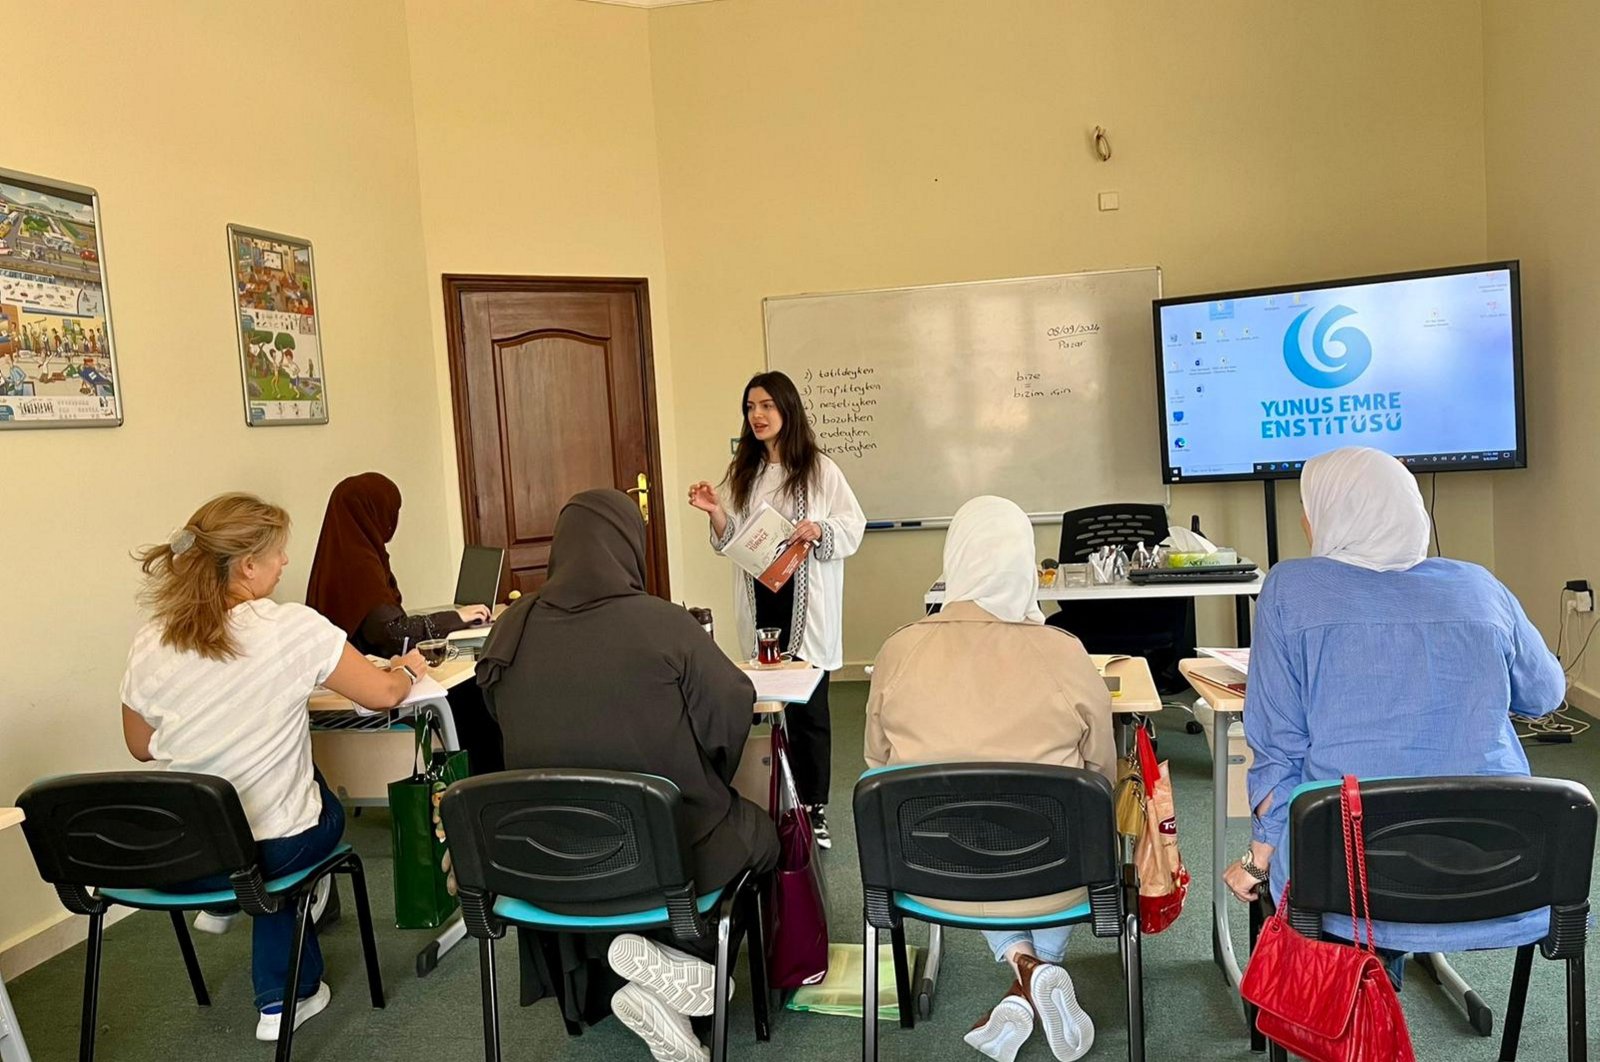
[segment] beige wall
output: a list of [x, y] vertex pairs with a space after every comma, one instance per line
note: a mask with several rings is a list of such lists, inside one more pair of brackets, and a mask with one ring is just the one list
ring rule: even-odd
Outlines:
[[427, 300], [437, 356], [436, 383], [441, 422], [442, 470], [451, 504], [452, 546], [459, 548], [461, 532], [440, 277], [446, 273], [644, 277], [649, 281], [664, 474], [656, 510], [667, 517], [672, 585], [678, 587], [682, 513], [664, 501], [679, 496], [672, 359], [667, 325], [656, 139], [646, 10], [566, 0], [486, 0], [465, 5], [451, 0], [405, 0], [410, 36], [427, 278]]
[[[134, 546], [164, 537], [205, 498], [224, 489], [252, 489], [289, 507], [297, 526], [280, 598], [299, 601], [329, 488], [346, 473], [380, 468], [400, 483], [406, 502], [395, 553], [401, 583], [410, 593], [436, 597], [449, 591], [447, 566], [433, 560], [445, 533], [433, 362], [430, 348], [405, 28], [399, 3], [332, 4], [302, 0], [276, 5], [268, 26], [254, 7], [190, 0], [165, 3], [158, 19], [143, 5], [103, 2], [69, 14], [57, 5], [7, 4], [5, 30], [14, 39], [49, 40], [71, 30], [71, 61], [52, 76], [7, 78], [4, 107], [11, 116], [4, 165], [93, 186], [101, 192], [104, 242], [126, 423], [117, 429], [8, 432], [0, 440], [8, 472], [0, 528], [8, 568], [3, 601], [8, 650], [0, 709], [0, 804], [41, 775], [132, 766], [120, 738], [117, 689], [136, 617]], [[224, 226], [233, 221], [307, 237], [314, 241], [332, 420], [328, 426], [249, 429], [244, 425]], [[0, 950], [65, 914], [39, 881], [18, 831], [0, 837]], [[291, 36], [252, 45], [264, 28], [287, 27]]]
[[[731, 0], [652, 12], [650, 22], [670, 301], [677, 358], [680, 479], [715, 477], [726, 464], [742, 381], [762, 364], [761, 298], [777, 295], [1160, 264], [1169, 294], [1474, 261], [1485, 254], [1480, 8], [1471, 0], [1395, 4], [1379, 0], [1284, 7], [1263, 2], [1125, 4], [1114, 0], [873, 0]], [[938, 572], [941, 535], [925, 532], [870, 536], [847, 578], [846, 660], [867, 661], [894, 626], [916, 618], [921, 591]], [[1264, 550], [1259, 486], [1175, 490], [1174, 514], [1202, 513], [1205, 529], [1259, 558]], [[1491, 479], [1457, 475], [1441, 483], [1440, 516], [1446, 551], [1478, 561], [1492, 559]], [[729, 608], [727, 566], [687, 535], [678, 596]], [[1281, 492], [1286, 555], [1301, 549], [1294, 487]], [[1093, 159], [1088, 130], [1105, 124], [1116, 154], [1108, 165]], [[1204, 616], [1203, 638], [1231, 633], [1221, 606]], [[1121, 211], [1097, 212], [1097, 191], [1120, 191]], [[1041, 531], [1042, 548], [1053, 551], [1058, 528]]]
[[[1553, 645], [1557, 638], [1557, 594], [1568, 579], [1585, 578], [1600, 586], [1600, 548], [1592, 531], [1600, 517], [1600, 495], [1595, 490], [1596, 420], [1600, 406], [1600, 363], [1595, 354], [1595, 336], [1600, 333], [1600, 211], [1600, 140], [1594, 118], [1600, 111], [1600, 81], [1594, 72], [1594, 56], [1600, 52], [1600, 14], [1589, 0], [1557, 0], [1536, 4], [1491, 0], [1484, 4], [1489, 253], [1521, 259], [1530, 469], [1505, 475], [1495, 489], [1496, 572], [1517, 594]], [[1574, 699], [1595, 710], [1600, 667], [1591, 648], [1580, 669]], [[1591, 630], [1592, 617], [1573, 617], [1567, 640], [1580, 645]]]

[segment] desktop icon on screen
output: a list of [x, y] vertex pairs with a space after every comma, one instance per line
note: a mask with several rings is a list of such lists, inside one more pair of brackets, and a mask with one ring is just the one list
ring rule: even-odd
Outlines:
[[1187, 445], [1186, 437], [1177, 437], [1174, 441], [1174, 449], [1181, 450], [1185, 449]]
[[1194, 330], [1194, 339], [1197, 341], [1203, 341], [1204, 338], [1203, 331], [1199, 330]]
[[1181, 422], [1184, 418], [1184, 411], [1180, 410], [1177, 410], [1172, 413], [1172, 418], [1174, 422]]

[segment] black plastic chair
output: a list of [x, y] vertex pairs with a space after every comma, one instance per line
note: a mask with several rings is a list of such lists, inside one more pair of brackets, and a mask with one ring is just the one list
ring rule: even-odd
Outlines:
[[[27, 816], [22, 826], [42, 879], [53, 886], [66, 909], [89, 918], [79, 1057], [82, 1062], [93, 1059], [105, 913], [114, 905], [169, 912], [198, 1005], [209, 1006], [207, 989], [184, 918], [185, 911], [234, 906], [253, 916], [276, 914], [286, 902], [294, 904], [298, 921], [284, 1000], [276, 1058], [285, 1062], [291, 1057], [298, 984], [313, 890], [329, 874], [349, 874], [355, 897], [372, 1005], [382, 1009], [384, 998], [362, 860], [344, 843], [315, 866], [270, 880], [264, 879], [257, 864], [257, 846], [232, 783], [215, 776], [161, 771], [73, 774], [36, 783], [16, 800]], [[183, 888], [187, 883], [220, 875], [228, 875], [233, 887], [210, 893]]]
[[[1546, 958], [1566, 962], [1568, 1060], [1587, 1059], [1584, 960], [1597, 813], [1590, 791], [1573, 781], [1540, 778], [1466, 776], [1361, 782], [1371, 913], [1374, 920], [1435, 924], [1470, 922], [1551, 908], [1549, 931], [1537, 945]], [[1301, 934], [1320, 937], [1323, 913], [1349, 916], [1350, 908], [1342, 835], [1339, 782], [1304, 785], [1294, 796], [1290, 812], [1290, 921]], [[1535, 944], [1517, 948], [1499, 1058], [1505, 1062], [1516, 1058]], [[1287, 1060], [1283, 1047], [1271, 1044], [1272, 1059]]]
[[[1162, 692], [1178, 692], [1188, 687], [1178, 670], [1178, 661], [1195, 655], [1195, 611], [1193, 598], [1154, 598], [1124, 601], [1062, 601], [1061, 610], [1048, 618], [1046, 622], [1075, 634], [1090, 653], [1131, 655], [1147, 658]], [[1059, 555], [1060, 563], [1083, 563], [1103, 545], [1122, 546], [1131, 551], [1140, 541], [1152, 549], [1169, 535], [1166, 509], [1158, 504], [1116, 503], [1064, 512]]]
[[[693, 859], [683, 825], [682, 797], [674, 783], [656, 776], [601, 770], [536, 769], [496, 773], [457, 782], [443, 796], [440, 811], [451, 851], [466, 928], [479, 942], [486, 1060], [499, 1062], [501, 1056], [494, 944], [510, 925], [537, 930], [548, 946], [554, 933], [611, 934], [669, 929], [680, 942], [715, 945], [715, 985], [711, 1062], [724, 1062], [727, 1052], [730, 978], [743, 935], [749, 935], [757, 1039], [769, 1040], [770, 1002], [765, 963], [761, 879], [747, 872], [725, 887], [699, 894], [692, 876]], [[582, 1033], [579, 1024], [564, 1018], [570, 1036]]]
[[[865, 906], [863, 1062], [877, 1062], [878, 934], [886, 929], [891, 935], [901, 1027], [912, 1028], [916, 1022], [903, 922], [907, 916], [931, 924], [974, 929], [1038, 928], [1090, 922], [1095, 936], [1119, 938], [1125, 980], [1130, 1062], [1145, 1059], [1141, 941], [1137, 916], [1137, 886], [1131, 869], [1121, 867], [1110, 782], [1094, 772], [1063, 767], [1012, 763], [950, 763], [874, 769], [863, 775], [854, 792], [854, 814]], [[923, 902], [1004, 901], [1051, 895], [1087, 886], [1089, 902], [1045, 915], [1013, 918], [954, 915]]]

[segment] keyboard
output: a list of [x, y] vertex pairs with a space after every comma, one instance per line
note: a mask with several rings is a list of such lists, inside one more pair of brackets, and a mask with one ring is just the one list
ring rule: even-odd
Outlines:
[[1256, 581], [1259, 577], [1254, 564], [1242, 564], [1177, 568], [1147, 568], [1130, 570], [1128, 580], [1135, 585], [1165, 585], [1176, 584], [1250, 582]]

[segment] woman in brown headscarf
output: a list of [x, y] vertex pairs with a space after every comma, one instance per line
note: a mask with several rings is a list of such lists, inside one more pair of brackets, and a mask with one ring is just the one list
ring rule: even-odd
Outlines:
[[[305, 603], [344, 630], [361, 652], [388, 657], [405, 647], [488, 621], [491, 613], [484, 605], [475, 605], [423, 615], [407, 615], [402, 605], [402, 595], [390, 565], [387, 545], [398, 528], [401, 500], [399, 488], [383, 474], [369, 471], [340, 481], [330, 496], [309, 577]], [[450, 703], [457, 731], [475, 774], [504, 769], [499, 733], [473, 683], [464, 683], [450, 691]]]
[[426, 615], [408, 616], [403, 609], [401, 593], [391, 568], [387, 547], [398, 526], [402, 498], [396, 484], [378, 472], [368, 472], [341, 480], [330, 496], [309, 578], [306, 604], [343, 629], [360, 651], [381, 655], [395, 654], [408, 639], [411, 645], [489, 620], [489, 610], [480, 604]]

